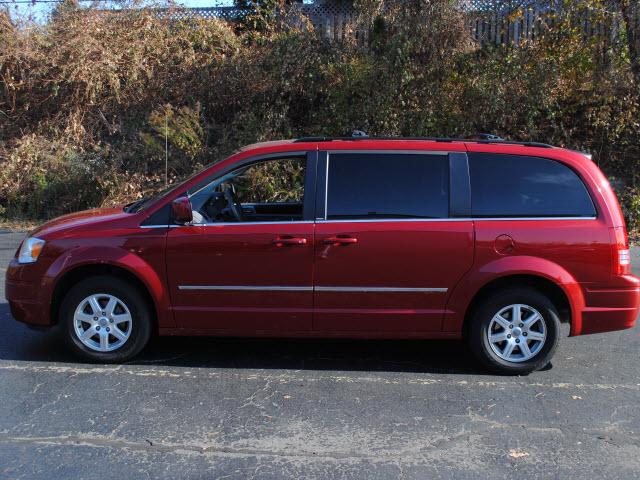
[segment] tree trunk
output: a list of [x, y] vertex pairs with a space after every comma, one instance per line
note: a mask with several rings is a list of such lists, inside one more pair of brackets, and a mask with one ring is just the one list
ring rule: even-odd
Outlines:
[[640, 7], [637, 0], [621, 0], [621, 6], [622, 14], [627, 34], [627, 38], [632, 71], [636, 85], [640, 92], [640, 30], [639, 25]]

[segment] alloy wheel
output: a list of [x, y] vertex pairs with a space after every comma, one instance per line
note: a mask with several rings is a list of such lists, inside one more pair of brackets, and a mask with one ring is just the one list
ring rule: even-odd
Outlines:
[[493, 352], [503, 360], [511, 362], [524, 362], [534, 357], [541, 351], [546, 339], [547, 329], [544, 317], [534, 308], [525, 304], [513, 304], [502, 308], [494, 315], [486, 331], [487, 338]]
[[84, 298], [78, 305], [74, 314], [74, 331], [81, 343], [92, 350], [100, 352], [110, 352], [122, 347], [130, 337], [132, 329], [132, 318], [129, 308], [122, 300], [110, 294], [97, 293]]

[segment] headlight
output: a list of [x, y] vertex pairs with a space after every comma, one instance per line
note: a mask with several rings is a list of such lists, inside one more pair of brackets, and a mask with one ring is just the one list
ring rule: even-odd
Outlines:
[[18, 262], [22, 264], [31, 263], [36, 262], [45, 244], [44, 240], [34, 237], [29, 237], [23, 241], [19, 253], [18, 258]]

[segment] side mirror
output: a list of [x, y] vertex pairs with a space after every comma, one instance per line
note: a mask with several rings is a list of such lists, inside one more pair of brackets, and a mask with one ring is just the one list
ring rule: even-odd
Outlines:
[[179, 197], [172, 202], [171, 205], [172, 217], [175, 222], [181, 224], [186, 224], [191, 223], [193, 219], [192, 208], [191, 203], [188, 197]]

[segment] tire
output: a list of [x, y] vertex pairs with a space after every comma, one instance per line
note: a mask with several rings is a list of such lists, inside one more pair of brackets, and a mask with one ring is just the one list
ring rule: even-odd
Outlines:
[[59, 314], [61, 332], [68, 347], [77, 355], [88, 361], [103, 363], [120, 363], [130, 359], [139, 353], [149, 341], [152, 331], [151, 309], [142, 293], [133, 285], [116, 277], [103, 275], [90, 277], [73, 286], [62, 301]]
[[545, 367], [554, 355], [560, 337], [560, 322], [556, 307], [546, 296], [534, 289], [519, 287], [514, 287], [497, 292], [480, 303], [473, 313], [467, 337], [471, 350], [487, 369], [497, 373], [509, 375], [524, 375]]

